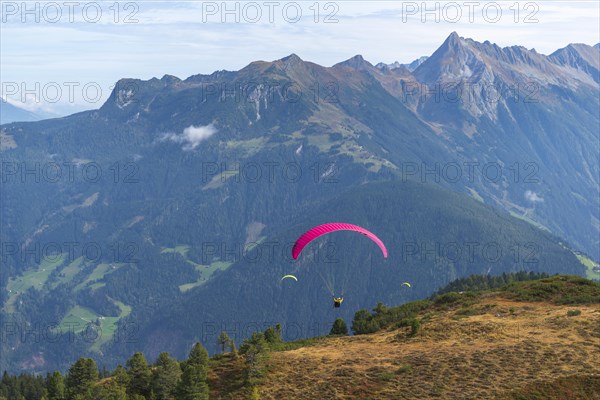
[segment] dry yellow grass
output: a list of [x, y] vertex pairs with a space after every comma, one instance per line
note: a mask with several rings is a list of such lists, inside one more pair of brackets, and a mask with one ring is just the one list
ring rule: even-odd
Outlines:
[[[314, 345], [290, 351], [273, 352], [268, 362], [268, 373], [264, 383], [258, 387], [261, 399], [481, 399], [514, 398], [514, 390], [535, 387], [539, 383], [551, 384], [562, 378], [562, 386], [568, 385], [572, 376], [581, 377], [592, 376], [593, 386], [579, 385], [579, 392], [573, 392], [573, 397], [561, 393], [561, 399], [600, 398], [597, 391], [600, 383], [600, 310], [598, 305], [559, 306], [545, 303], [515, 302], [488, 295], [483, 301], [471, 307], [484, 314], [462, 317], [457, 315], [457, 310], [434, 312], [425, 320], [417, 337], [409, 337], [407, 328], [351, 337], [326, 339]], [[567, 317], [567, 312], [573, 309], [581, 310], [581, 315]], [[231, 398], [248, 398], [240, 391]], [[589, 397], [584, 397], [583, 391], [590, 391]]]

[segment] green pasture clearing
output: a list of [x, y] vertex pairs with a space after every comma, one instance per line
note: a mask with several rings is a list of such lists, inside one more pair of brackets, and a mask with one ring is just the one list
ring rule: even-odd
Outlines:
[[75, 287], [73, 291], [77, 292], [83, 289], [87, 286], [92, 283], [94, 284], [96, 289], [101, 286], [96, 285], [104, 278], [105, 274], [106, 275], [113, 272], [117, 269], [126, 264], [102, 263], [95, 267], [91, 274], [82, 282]]
[[85, 257], [81, 256], [62, 268], [58, 277], [52, 281], [51, 285], [52, 289], [56, 288], [58, 285], [63, 284], [69, 283], [81, 270], [84, 266], [84, 258]]
[[600, 272], [597, 272], [592, 269], [599, 267], [599, 264], [596, 263], [585, 255], [577, 254], [576, 255], [576, 256], [581, 263], [586, 267], [586, 277], [589, 279], [600, 280]]
[[131, 313], [132, 307], [125, 304], [117, 300], [111, 299], [111, 301], [119, 307], [121, 311], [118, 317], [100, 317], [100, 323], [101, 335], [95, 340], [93, 345], [91, 346], [91, 350], [95, 351], [99, 351], [101, 346], [106, 343], [113, 338], [115, 333], [117, 329], [117, 324], [119, 320], [126, 317]]
[[80, 333], [85, 329], [87, 325], [94, 322], [100, 316], [92, 310], [81, 306], [76, 306], [71, 309], [54, 330], [55, 333], [64, 333], [68, 332], [75, 333]]
[[14, 305], [19, 295], [31, 288], [38, 290], [41, 290], [47, 282], [50, 275], [53, 271], [63, 264], [67, 253], [62, 253], [43, 258], [37, 267], [26, 270], [22, 275], [9, 278], [6, 288], [8, 292], [9, 296], [5, 304], [4, 310], [7, 312], [14, 312]]
[[234, 262], [228, 262], [218, 261], [214, 262], [209, 265], [203, 265], [194, 263], [188, 260], [194, 266], [199, 273], [198, 281], [180, 285], [178, 289], [182, 292], [185, 292], [193, 288], [200, 286], [208, 281], [215, 272], [219, 270], [223, 271], [229, 268]]
[[173, 248], [164, 248], [161, 250], [161, 254], [172, 253], [177, 253], [184, 257], [186, 257], [190, 247], [189, 245], [178, 245]]

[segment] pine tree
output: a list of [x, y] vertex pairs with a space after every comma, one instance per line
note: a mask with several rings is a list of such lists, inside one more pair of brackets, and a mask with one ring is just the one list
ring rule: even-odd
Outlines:
[[99, 378], [102, 379], [106, 378], [110, 376], [110, 371], [107, 369], [105, 365], [103, 365], [101, 371], [100, 369]]
[[278, 343], [282, 341], [281, 328], [280, 324], [278, 324], [274, 327], [270, 327], [265, 330], [264, 335], [265, 340], [269, 343]]
[[48, 374], [46, 380], [46, 384], [47, 396], [48, 400], [65, 400], [65, 387], [64, 380], [60, 372], [57, 371], [52, 374]]
[[226, 332], [227, 331], [221, 331], [221, 332], [217, 339], [217, 344], [221, 346], [221, 352], [224, 353], [225, 349], [225, 348], [229, 342], [231, 340]]
[[234, 340], [232, 338], [229, 342], [229, 347], [231, 352], [236, 359], [238, 357], [238, 353], [236, 345]]
[[127, 373], [129, 377], [129, 383], [127, 387], [128, 396], [139, 395], [146, 397], [150, 396], [151, 371], [142, 352], [137, 352], [126, 362], [127, 369]]
[[364, 309], [362, 309], [356, 312], [352, 324], [352, 329], [355, 334], [364, 334], [376, 332], [380, 327], [378, 322], [373, 319], [369, 311]]
[[66, 400], [72, 400], [82, 398], [90, 397], [93, 385], [95, 384], [98, 379], [98, 369], [94, 360], [87, 358], [80, 358], [69, 370], [65, 382]]
[[161, 352], [155, 365], [155, 369], [153, 373], [152, 384], [152, 390], [155, 400], [174, 400], [178, 384], [181, 377], [181, 370], [178, 362], [166, 352]]
[[93, 390], [93, 399], [104, 400], [127, 400], [126, 387], [120, 385], [114, 380], [110, 380], [102, 384], [96, 385]]
[[178, 399], [185, 400], [207, 400], [209, 395], [209, 389], [207, 384], [208, 354], [205, 348], [200, 343], [196, 343], [191, 351], [188, 359], [184, 364], [182, 378], [178, 390]]
[[379, 302], [378, 302], [376, 306], [373, 310], [374, 311], [376, 315], [381, 315], [387, 312], [388, 310], [388, 309], [383, 303]]
[[329, 335], [346, 335], [348, 334], [348, 330], [347, 326], [345, 322], [342, 318], [337, 318], [334, 322], [330, 332]]
[[127, 372], [123, 366], [119, 364], [116, 368], [112, 375], [114, 381], [121, 386], [125, 387], [127, 388], [129, 384], [130, 380], [130, 378]]
[[192, 364], [198, 366], [207, 366], [209, 359], [207, 350], [203, 347], [201, 343], [196, 343], [190, 352], [187, 362], [188, 364]]
[[19, 397], [20, 396], [15, 377], [11, 377], [5, 369], [2, 379], [0, 382], [0, 386], [1, 394], [5, 396], [10, 399]]

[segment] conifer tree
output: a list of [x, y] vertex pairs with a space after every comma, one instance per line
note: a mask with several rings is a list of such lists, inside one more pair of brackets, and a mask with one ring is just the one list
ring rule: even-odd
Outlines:
[[348, 334], [348, 330], [347, 326], [345, 322], [342, 318], [337, 318], [334, 322], [334, 323], [329, 334], [330, 335], [346, 335]]
[[191, 351], [187, 361], [183, 365], [183, 372], [181, 382], [178, 391], [178, 399], [185, 400], [207, 400], [209, 395], [209, 390], [207, 382], [208, 362], [208, 354], [206, 350], [200, 343], [196, 343]]
[[151, 371], [142, 352], [137, 352], [126, 362], [127, 369], [127, 373], [129, 377], [129, 382], [127, 388], [127, 392], [129, 396], [138, 395], [145, 397], [149, 397], [150, 393], [151, 375]]
[[65, 380], [65, 385], [66, 399], [69, 400], [91, 397], [93, 385], [95, 384], [98, 379], [98, 369], [94, 360], [87, 358], [81, 358], [72, 365]]
[[47, 375], [46, 383], [47, 397], [48, 400], [65, 400], [65, 385], [63, 376], [57, 370], [53, 373]]
[[153, 373], [152, 382], [152, 389], [153, 397], [157, 400], [174, 400], [176, 392], [181, 376], [181, 370], [178, 362], [166, 352], [162, 352], [157, 359]]

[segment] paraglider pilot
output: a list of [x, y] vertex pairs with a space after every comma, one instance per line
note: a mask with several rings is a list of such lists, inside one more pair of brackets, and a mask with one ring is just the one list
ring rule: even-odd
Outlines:
[[340, 307], [342, 302], [343, 302], [343, 297], [334, 297], [334, 306], [335, 308], [339, 308]]

